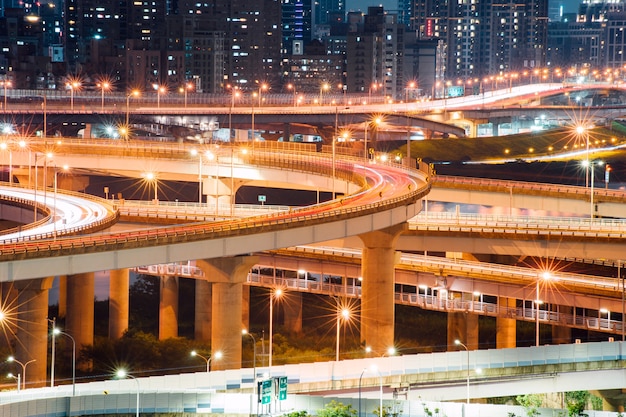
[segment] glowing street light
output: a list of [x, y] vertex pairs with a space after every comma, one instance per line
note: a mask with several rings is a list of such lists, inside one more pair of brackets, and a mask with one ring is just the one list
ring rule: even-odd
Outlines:
[[470, 402], [470, 369], [469, 350], [467, 346], [458, 339], [457, 338], [454, 342], [456, 346], [461, 346], [466, 350], [467, 356], [467, 363], [466, 384], [466, 403], [469, 404]]
[[98, 84], [98, 88], [99, 86], [101, 90], [101, 111], [104, 111], [104, 101], [105, 91], [110, 91], [112, 87], [111, 83], [107, 81], [103, 81]]
[[19, 373], [18, 372], [17, 376], [12, 373], [8, 373], [7, 376], [9, 378], [15, 379], [18, 393], [21, 391], [21, 374]]
[[190, 91], [194, 88], [194, 84], [189, 82], [186, 82], [183, 87], [180, 88], [179, 91], [184, 94], [184, 107], [187, 108], [187, 103], [188, 91]]
[[70, 91], [70, 105], [72, 112], [74, 109], [74, 91], [78, 91], [81, 87], [81, 83], [78, 79], [74, 79], [69, 81], [66, 85], [67, 87]]
[[155, 83], [154, 85], [153, 83], [153, 88], [154, 88], [157, 94], [157, 108], [160, 108], [160, 97], [161, 95], [166, 93], [167, 91], [166, 87]]
[[340, 311], [338, 307], [336, 325], [336, 361], [339, 361], [340, 345], [340, 335], [341, 323], [342, 319], [345, 323], [350, 317], [350, 309], [343, 307]]
[[219, 360], [223, 355], [221, 351], [214, 352], [216, 353], [207, 357], [208, 356], [204, 356], [198, 353], [198, 352], [194, 350], [189, 353], [193, 357], [198, 357], [206, 361], [206, 373], [210, 372], [210, 364], [213, 357], [217, 360]]
[[[56, 335], [64, 335], [71, 339], [73, 347], [72, 352], [72, 396], [75, 396], [75, 390], [76, 386], [75, 381], [76, 359], [76, 343], [74, 338], [68, 333], [64, 332], [57, 328], [53, 328], [52, 332], [53, 338], [53, 345], [54, 343]], [[54, 386], [54, 382], [51, 377], [51, 386]]]
[[158, 179], [155, 173], [151, 172], [148, 172], [144, 174], [143, 175], [147, 182], [153, 182], [154, 186], [154, 203], [158, 205]]
[[330, 85], [327, 83], [323, 83], [320, 87], [320, 97], [319, 101], [320, 105], [323, 105], [323, 95], [324, 91], [328, 91], [330, 89]]
[[270, 320], [269, 327], [269, 372], [271, 376], [271, 371], [273, 355], [273, 308], [275, 300], [281, 297], [283, 293], [282, 289], [278, 288], [270, 291], [269, 322]]
[[134, 380], [136, 384], [136, 417], [139, 417], [140, 403], [140, 392], [139, 383], [137, 379], [133, 376], [127, 373], [124, 369], [119, 369], [116, 373], [117, 378], [121, 379], [130, 378]]
[[535, 314], [536, 326], [536, 346], [539, 346], [540, 342], [540, 331], [539, 314], [539, 305], [543, 303], [540, 298], [540, 280], [549, 281], [552, 277], [550, 271], [544, 271], [537, 277], [536, 286]]
[[35, 362], [36, 360], [37, 359], [33, 359], [24, 363], [14, 358], [14, 356], [10, 356], [7, 358], [7, 362], [14, 362], [20, 365], [22, 369], [21, 379], [22, 381], [22, 389], [26, 389], [26, 367], [31, 363]]
[[4, 88], [4, 110], [6, 113], [7, 109], [7, 88], [11, 86], [11, 82], [9, 80], [5, 80], [1, 82], [1, 83]]
[[126, 104], [126, 126], [128, 129], [129, 123], [130, 103], [130, 98], [133, 97], [138, 97], [140, 94], [139, 90], [133, 90], [127, 95]]

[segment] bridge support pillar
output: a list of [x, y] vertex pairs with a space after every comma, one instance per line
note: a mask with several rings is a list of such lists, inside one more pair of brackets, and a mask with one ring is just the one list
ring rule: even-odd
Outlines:
[[394, 345], [394, 313], [395, 309], [394, 288], [395, 266], [397, 260], [395, 248], [398, 237], [407, 227], [406, 222], [402, 224], [388, 228], [359, 235], [364, 244], [362, 259], [362, 278], [361, 317], [361, 340], [371, 347], [374, 352], [381, 354]]
[[[23, 363], [36, 359], [36, 361], [28, 365], [27, 372], [28, 377], [27, 382], [27, 388], [45, 386], [47, 377], [48, 320], [48, 294], [53, 282], [53, 277], [20, 281], [15, 282], [15, 287], [18, 292], [17, 298], [18, 302], [18, 316], [20, 324], [17, 328], [16, 338], [17, 342], [14, 358]], [[21, 372], [19, 366], [15, 365], [14, 373]]]
[[[66, 323], [67, 333], [74, 337], [77, 351], [86, 346], [92, 345], [94, 338], [94, 304], [95, 288], [94, 273], [82, 273], [68, 276], [67, 281], [67, 311], [65, 323]], [[88, 370], [91, 364], [83, 365], [83, 370]]]
[[197, 279], [195, 282], [195, 305], [194, 328], [194, 340], [206, 342], [211, 341], [212, 309], [211, 311], [212, 293], [212, 284], [206, 280]]
[[58, 318], [65, 318], [67, 310], [67, 275], [63, 275], [59, 277], [59, 297], [58, 314]]
[[160, 294], [159, 317], [159, 340], [163, 340], [178, 337], [178, 277], [172, 276], [160, 276]]
[[197, 265], [212, 281], [212, 307], [211, 348], [212, 352], [222, 351], [224, 357], [212, 364], [212, 369], [237, 369], [241, 367], [242, 349], [242, 320], [243, 284], [246, 280], [250, 268], [258, 262], [258, 256], [238, 256], [232, 257], [197, 261]]
[[220, 178], [210, 177], [204, 180], [203, 185], [203, 194], [207, 196], [207, 203], [208, 207], [217, 205], [215, 212], [216, 216], [231, 216], [231, 211], [230, 206], [236, 202], [234, 196], [239, 188], [244, 184], [244, 181], [230, 178]]
[[283, 304], [284, 308], [284, 324], [287, 330], [292, 333], [298, 334], [302, 333], [302, 293], [289, 294], [289, 297], [285, 297]]
[[[552, 325], [552, 344], [567, 344], [572, 343], [571, 327], [557, 325]], [[573, 314], [573, 307], [569, 306], [559, 306], [559, 313], [560, 315], [564, 314], [569, 315]]]
[[[516, 298], [499, 297], [498, 300], [499, 313], [496, 319], [496, 349], [512, 348], [516, 348], [516, 318], [509, 318], [515, 316]], [[509, 310], [513, 314], [509, 315]]]
[[122, 337], [124, 333], [128, 328], [129, 318], [129, 269], [110, 270], [109, 289], [109, 339], [118, 339]]
[[242, 289], [242, 324], [244, 329], [249, 330], [250, 326], [250, 285], [244, 285]]
[[466, 345], [469, 350], [477, 350], [479, 345], [478, 340], [479, 332], [478, 315], [465, 312], [452, 312], [448, 314], [448, 321], [447, 338], [449, 346], [454, 346], [454, 341], [458, 339], [459, 340]]

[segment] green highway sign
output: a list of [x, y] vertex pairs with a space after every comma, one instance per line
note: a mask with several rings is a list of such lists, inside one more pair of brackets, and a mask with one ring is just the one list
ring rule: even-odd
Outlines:
[[271, 403], [273, 379], [269, 379], [267, 380], [263, 380], [261, 383], [261, 403], [264, 404], [269, 404]]
[[279, 384], [279, 395], [278, 399], [282, 401], [282, 400], [286, 400], [287, 396], [288, 378], [285, 376], [278, 378]]

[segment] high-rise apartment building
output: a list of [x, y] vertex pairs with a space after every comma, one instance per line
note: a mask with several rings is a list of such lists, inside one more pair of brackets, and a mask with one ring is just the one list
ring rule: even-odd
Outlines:
[[370, 92], [373, 88], [379, 96], [397, 98], [403, 90], [404, 44], [405, 26], [397, 22], [397, 15], [385, 13], [382, 7], [369, 7], [362, 25], [355, 25], [357, 30], [348, 34], [346, 57], [347, 92]]
[[497, 73], [536, 67], [545, 65], [548, 17], [548, 0], [530, 0], [523, 2], [512, 0], [465, 0], [461, 1], [441, 0], [413, 0], [409, 2], [401, 1], [402, 7], [408, 7], [412, 15], [410, 28], [416, 32], [418, 39], [442, 39], [445, 44], [444, 78], [464, 78], [465, 79]]

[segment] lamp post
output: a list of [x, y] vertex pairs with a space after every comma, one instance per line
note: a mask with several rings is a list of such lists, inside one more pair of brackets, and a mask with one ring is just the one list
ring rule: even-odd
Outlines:
[[258, 96], [259, 106], [260, 108], [262, 105], [262, 91], [267, 91], [268, 89], [268, 85], [265, 83], [261, 83], [259, 86], [258, 92]]
[[134, 377], [126, 372], [125, 370], [121, 369], [117, 371], [116, 376], [121, 379], [130, 378], [134, 380], [136, 384], [136, 417], [139, 417], [140, 403], [140, 389], [138, 380]]
[[[243, 336], [247, 335], [252, 338], [253, 344], [253, 397], [256, 397], [257, 393], [257, 388], [256, 377], [257, 379], [256, 370], [256, 340], [254, 336], [245, 329], [242, 329], [242, 334]], [[258, 415], [258, 401], [257, 404], [257, 410], [256, 414]], [[252, 403], [250, 409], [252, 413]], [[252, 402], [252, 397], [251, 399], [251, 404]]]
[[70, 90], [70, 99], [71, 109], [73, 112], [74, 108], [74, 91], [79, 89], [81, 85], [82, 84], [78, 81], [74, 80], [67, 83], [67, 85]]
[[7, 376], [8, 378], [12, 378], [16, 380], [17, 386], [17, 392], [19, 393], [21, 390], [21, 375], [19, 372], [16, 377], [13, 373], [8, 373]]
[[282, 295], [282, 289], [278, 288], [270, 291], [269, 322], [269, 373], [271, 377], [271, 373], [273, 350], [273, 310], [274, 300]]
[[7, 101], [7, 87], [10, 86], [11, 86], [11, 82], [7, 80], [5, 80], [2, 82], [4, 89], [4, 110], [6, 113], [8, 104]]
[[105, 81], [104, 81], [100, 83], [99, 86], [101, 89], [101, 110], [103, 113], [104, 109], [104, 95], [105, 91], [109, 91], [111, 87], [111, 85], [109, 82]]
[[233, 87], [231, 87], [231, 101], [229, 113], [229, 124], [228, 128], [229, 134], [228, 141], [232, 143], [232, 116], [233, 110], [235, 103], [235, 98], [239, 96], [239, 92]]
[[194, 88], [192, 83], [185, 82], [184, 86], [180, 88], [180, 91], [183, 92], [184, 96], [184, 107], [187, 108], [187, 103], [188, 91]]
[[197, 353], [198, 352], [194, 350], [190, 352], [190, 356], [196, 357], [196, 356], [201, 358], [205, 360], [206, 362], [206, 373], [210, 372], [210, 364], [213, 357], [217, 360], [219, 360], [222, 356], [222, 352], [220, 351], [214, 352], [216, 353], [207, 357]]
[[297, 93], [296, 89], [295, 84], [290, 83], [287, 85], [287, 89], [292, 90], [293, 90], [293, 101], [294, 107], [297, 107], [298, 102], [297, 99]]
[[130, 103], [130, 98], [134, 96], [134, 97], [138, 97], [140, 93], [139, 92], [138, 90], [133, 90], [127, 95], [126, 104], [126, 121], [125, 125], [128, 130], [129, 123]]
[[[76, 386], [75, 381], [76, 359], [76, 343], [74, 338], [69, 334], [58, 329], [53, 327], [52, 335], [53, 337], [53, 348], [55, 341], [55, 335], [59, 334], [64, 335], [71, 339], [72, 343], [72, 396], [75, 396], [75, 390]], [[51, 387], [54, 387], [54, 382], [51, 376]], [[52, 361], [54, 361], [54, 357], [53, 355]]]
[[327, 83], [323, 83], [320, 87], [320, 96], [319, 103], [320, 101], [320, 106], [323, 105], [323, 93], [324, 91], [328, 91], [330, 89], [330, 85]]
[[339, 361], [340, 345], [340, 338], [341, 320], [347, 321], [350, 316], [350, 311], [346, 308], [342, 308], [340, 311], [338, 307], [336, 325], [336, 361]]
[[242, 329], [242, 335], [246, 335], [252, 338], [253, 344], [253, 361], [254, 375], [255, 380], [256, 378], [256, 340], [254, 336], [245, 329]]
[[[359, 393], [358, 400], [358, 417], [361, 417], [361, 392], [362, 382], [362, 378], [364, 374], [367, 370], [367, 368], [364, 368], [361, 373], [359, 379], [359, 390], [358, 395]], [[382, 413], [381, 416], [382, 417]]]
[[586, 127], [582, 125], [578, 125], [575, 130], [576, 130], [576, 134], [583, 137], [585, 142], [586, 149], [585, 180], [585, 187], [588, 187], [589, 183], [589, 161], [590, 163], [589, 156], [589, 133]]
[[466, 403], [469, 404], [470, 402], [470, 368], [469, 351], [468, 347], [464, 344], [458, 339], [457, 338], [454, 342], [456, 345], [461, 346], [466, 350], [467, 356], [467, 363], [466, 384]]
[[157, 108], [160, 108], [160, 95], [166, 92], [166, 88], [164, 86], [157, 84], [153, 84], [153, 88], [156, 90], [157, 94]]
[[539, 306], [542, 302], [540, 299], [540, 280], [542, 279], [545, 281], [550, 280], [551, 276], [550, 272], [545, 271], [537, 278], [536, 285], [535, 315], [536, 325], [536, 346], [540, 346], [540, 334], [539, 311]]
[[12, 356], [9, 356], [7, 359], [8, 362], [14, 362], [20, 365], [22, 369], [21, 380], [22, 378], [22, 389], [26, 389], [26, 369], [27, 365], [36, 361], [36, 359], [33, 359], [24, 363], [21, 362], [16, 359]]
[[595, 174], [595, 170], [594, 165], [602, 166], [605, 163], [602, 161], [590, 161], [588, 160], [586, 165], [588, 170], [590, 170], [590, 218], [593, 219], [595, 211], [594, 206], [594, 192]]
[[158, 204], [158, 187], [156, 174], [152, 172], [148, 172], [144, 174], [145, 179], [149, 182], [153, 182], [154, 184], [154, 204]]

